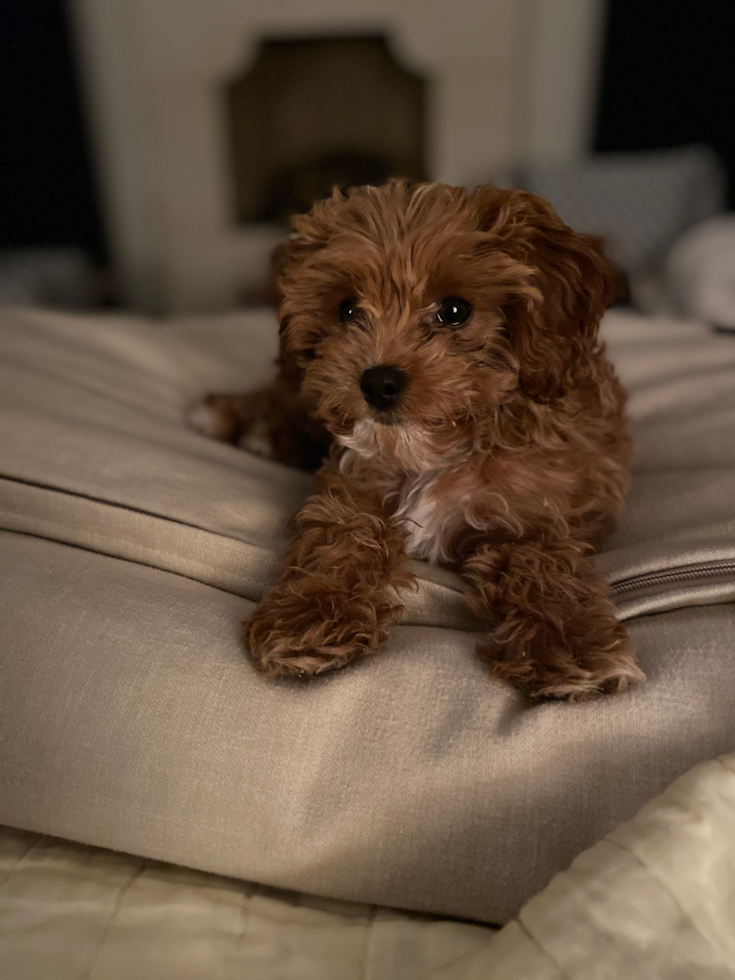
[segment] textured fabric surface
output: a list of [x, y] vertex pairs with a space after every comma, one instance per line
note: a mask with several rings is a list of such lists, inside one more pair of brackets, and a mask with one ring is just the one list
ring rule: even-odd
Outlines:
[[676, 310], [685, 315], [735, 331], [735, 214], [726, 213], [698, 224], [678, 240], [667, 261], [666, 270], [666, 284]]
[[[310, 491], [310, 477], [203, 437], [184, 426], [184, 408], [205, 390], [244, 390], [266, 382], [277, 346], [274, 316], [268, 312], [154, 325], [137, 319], [78, 317], [20, 310], [0, 313], [0, 527], [45, 537], [173, 571], [257, 601], [263, 594], [282, 546], [284, 522]], [[612, 585], [640, 575], [709, 560], [735, 559], [735, 342], [694, 324], [649, 320], [612, 313], [604, 323], [609, 349], [631, 394], [630, 408], [636, 447], [636, 478], [619, 528], [600, 560]], [[422, 588], [404, 595], [406, 623], [476, 629], [479, 624], [466, 613], [457, 578], [443, 569], [412, 561]], [[621, 592], [618, 604], [621, 617], [693, 604], [703, 583], [683, 581], [665, 589]], [[733, 578], [709, 582], [699, 601], [733, 600]]]
[[518, 917], [496, 934], [488, 927], [404, 914], [385, 908], [307, 897], [0, 827], [0, 974], [18, 980], [213, 980], [515, 980], [690, 980], [727, 980], [735, 975], [735, 755], [696, 766], [637, 814], [579, 857], [521, 909]]
[[264, 381], [274, 349], [273, 320], [265, 314], [155, 326], [137, 321], [7, 312], [3, 317], [0, 375], [0, 658], [0, 822], [276, 886], [347, 899], [503, 922], [574, 857], [693, 764], [732, 748], [735, 716], [731, 692], [734, 576], [691, 577], [659, 585], [640, 576], [735, 559], [735, 344], [697, 327], [614, 316], [606, 324], [611, 351], [629, 388], [637, 449], [635, 483], [623, 521], [601, 561], [612, 584], [634, 585], [618, 597], [649, 683], [627, 696], [588, 704], [529, 707], [513, 689], [488, 679], [473, 652], [476, 624], [465, 614], [455, 577], [416, 563], [422, 587], [407, 596], [404, 620], [380, 655], [311, 684], [264, 681], [254, 675], [240, 649], [240, 625], [268, 583], [287, 515], [309, 491], [308, 477], [189, 432], [181, 421], [186, 403], [202, 391], [245, 388]]
[[0, 975], [6, 980], [359, 980], [416, 980], [429, 977], [488, 942], [493, 933], [487, 927], [402, 914], [396, 911], [285, 892], [0, 827]]
[[660, 797], [650, 802], [637, 815], [580, 856], [541, 893], [529, 901], [516, 919], [487, 942], [463, 953], [448, 967], [429, 974], [437, 980], [638, 980], [726, 980], [735, 976], [735, 754], [699, 765], [671, 785]]

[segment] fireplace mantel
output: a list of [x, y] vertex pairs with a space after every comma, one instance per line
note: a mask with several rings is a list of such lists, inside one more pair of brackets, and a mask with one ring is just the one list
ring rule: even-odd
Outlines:
[[603, 0], [295, 0], [74, 0], [75, 19], [82, 53], [107, 220], [122, 297], [128, 306], [155, 312], [206, 311], [231, 307], [262, 278], [269, 250], [283, 232], [278, 226], [238, 224], [235, 218], [223, 91], [254, 60], [262, 38], [385, 34], [396, 58], [409, 70], [429, 79], [431, 96], [427, 116], [426, 170], [434, 179], [463, 185], [490, 179], [494, 171], [514, 161], [525, 143], [521, 125], [528, 116], [527, 43], [535, 5], [553, 3], [557, 10], [590, 8]]

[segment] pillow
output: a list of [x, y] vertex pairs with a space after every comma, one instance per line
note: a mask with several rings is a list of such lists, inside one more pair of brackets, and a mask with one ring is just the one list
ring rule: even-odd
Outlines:
[[284, 521], [309, 492], [310, 477], [190, 432], [182, 421], [188, 402], [206, 390], [243, 390], [266, 380], [275, 349], [275, 322], [268, 312], [158, 324], [127, 317], [80, 317], [8, 310], [1, 315], [0, 411], [0, 686], [0, 823], [295, 890], [496, 922], [505, 921], [558, 870], [693, 764], [733, 748], [732, 645], [735, 587], [735, 344], [698, 328], [612, 315], [605, 324], [611, 351], [629, 388], [637, 443], [636, 476], [625, 517], [602, 560], [649, 682], [629, 695], [578, 705], [530, 705], [513, 689], [489, 678], [473, 651], [479, 624], [464, 610], [460, 583], [451, 573], [416, 563], [421, 588], [407, 597], [404, 620], [378, 655], [312, 682], [266, 681], [254, 674], [241, 647], [240, 626], [266, 588], [282, 543]]

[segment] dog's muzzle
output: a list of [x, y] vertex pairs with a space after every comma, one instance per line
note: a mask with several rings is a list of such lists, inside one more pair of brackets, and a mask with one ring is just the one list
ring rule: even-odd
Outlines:
[[396, 367], [388, 365], [381, 365], [364, 370], [360, 380], [360, 387], [366, 401], [370, 406], [378, 410], [383, 410], [391, 407], [398, 399], [401, 393], [405, 389], [408, 379], [405, 373]]

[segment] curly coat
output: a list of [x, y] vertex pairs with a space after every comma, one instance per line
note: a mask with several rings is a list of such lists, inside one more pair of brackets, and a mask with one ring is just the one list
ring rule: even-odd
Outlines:
[[[218, 436], [253, 446], [253, 439], [276, 460], [317, 470], [315, 493], [291, 522], [291, 541], [278, 578], [244, 628], [254, 666], [264, 674], [315, 675], [375, 651], [401, 616], [400, 590], [414, 584], [405, 556], [441, 562], [462, 575], [470, 608], [489, 623], [477, 649], [494, 676], [513, 682], [533, 698], [585, 699], [601, 692], [619, 692], [642, 676], [591, 553], [612, 530], [628, 484], [629, 441], [624, 422], [624, 393], [597, 339], [599, 319], [615, 297], [616, 277], [597, 239], [571, 231], [544, 200], [530, 193], [485, 186], [471, 192], [446, 185], [395, 183], [338, 192], [293, 222], [298, 233], [279, 249], [281, 346], [278, 378], [269, 390], [242, 396], [209, 396]], [[394, 404], [375, 410], [360, 388], [365, 369], [385, 365], [398, 369], [407, 382]], [[455, 329], [441, 322], [437, 313], [445, 296], [470, 303], [470, 317]]]

